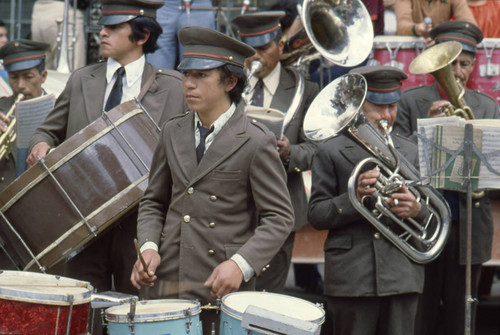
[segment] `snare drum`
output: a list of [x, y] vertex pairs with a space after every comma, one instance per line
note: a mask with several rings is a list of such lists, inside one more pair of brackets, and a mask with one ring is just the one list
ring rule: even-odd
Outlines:
[[87, 334], [87, 325], [88, 321], [92, 288], [88, 282], [79, 281], [69, 278], [38, 273], [13, 271], [1, 271], [0, 276], [0, 334]]
[[500, 38], [486, 38], [477, 46], [476, 59], [476, 64], [471, 74], [467, 83], [467, 87], [473, 90], [477, 90], [490, 96], [500, 103]]
[[417, 75], [410, 73], [408, 68], [411, 61], [425, 49], [425, 43], [423, 38], [419, 37], [405, 36], [381, 35], [379, 36], [375, 36], [373, 44], [373, 51], [369, 58], [368, 65], [385, 65], [397, 67], [408, 75], [408, 78], [402, 82], [402, 89], [422, 85], [426, 85], [430, 84], [434, 81], [431, 75]]
[[[111, 307], [106, 309], [105, 316], [108, 326], [108, 331], [110, 335], [116, 335], [131, 334], [132, 327], [135, 335], [149, 335], [153, 334], [172, 335], [202, 335], [202, 327], [199, 315], [201, 311], [200, 303], [195, 301], [176, 299], [165, 299], [163, 300], [146, 300], [137, 302], [134, 309], [133, 304], [128, 303], [123, 305]], [[131, 311], [134, 316], [130, 319]]]
[[[236, 292], [227, 295], [222, 298], [221, 305], [220, 335], [237, 335], [260, 334], [261, 332], [248, 331], [242, 327], [242, 320], [244, 323], [245, 312], [251, 307], [264, 311], [268, 315], [280, 315], [285, 317], [285, 319], [293, 319], [308, 322], [318, 326], [315, 334], [319, 334], [321, 327], [325, 319], [325, 313], [322, 308], [310, 302], [295, 297], [279, 294], [264, 292]], [[261, 324], [253, 324], [262, 330], [268, 329], [277, 333], [287, 333], [273, 328], [269, 328], [264, 319]]]

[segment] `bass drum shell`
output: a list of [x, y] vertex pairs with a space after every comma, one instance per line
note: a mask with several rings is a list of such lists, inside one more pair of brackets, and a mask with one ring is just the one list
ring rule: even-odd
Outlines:
[[0, 236], [5, 242], [5, 249], [19, 269], [37, 271], [49, 269], [59, 262], [73, 256], [107, 230], [113, 227], [117, 220], [136, 207], [147, 185], [152, 156], [159, 139], [159, 130], [139, 104], [132, 100], [114, 108], [51, 151], [44, 159], [45, 167], [40, 161], [19, 177], [0, 194], [0, 209], [4, 217], [0, 217]]

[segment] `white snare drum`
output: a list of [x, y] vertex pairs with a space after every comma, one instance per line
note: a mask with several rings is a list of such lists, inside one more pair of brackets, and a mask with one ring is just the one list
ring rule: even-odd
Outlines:
[[15, 271], [0, 271], [0, 334], [86, 334], [90, 308], [90, 303], [92, 287], [88, 282], [80, 281], [64, 277], [38, 273]]
[[408, 75], [408, 78], [402, 82], [402, 89], [415, 86], [423, 85], [427, 85], [433, 82], [433, 79], [431, 75], [415, 75], [409, 72], [408, 68], [411, 61], [425, 49], [425, 43], [424, 39], [420, 37], [387, 35], [389, 36], [381, 35], [374, 37], [373, 50], [368, 62], [368, 65], [385, 65], [397, 67]]
[[[110, 335], [116, 335], [131, 334], [132, 327], [135, 335], [150, 335], [154, 334], [171, 335], [202, 335], [202, 327], [199, 315], [201, 311], [200, 303], [195, 301], [176, 299], [165, 299], [161, 300], [150, 300], [138, 301], [131, 312], [131, 303], [125, 304], [108, 308], [105, 313], [105, 318], [108, 324], [108, 331]], [[131, 313], [135, 315], [131, 318], [128, 317]]]
[[478, 90], [494, 98], [500, 104], [500, 38], [486, 38], [477, 46], [476, 59], [476, 64], [471, 74], [467, 83], [467, 87], [474, 90]]
[[[325, 319], [325, 313], [322, 308], [310, 302], [295, 297], [279, 294], [264, 292], [237, 292], [226, 295], [222, 298], [221, 305], [221, 316], [219, 332], [220, 335], [238, 335], [259, 334], [266, 330], [272, 333], [285, 333], [287, 334], [298, 333], [300, 328], [302, 334], [320, 334], [321, 325]], [[306, 325], [315, 331], [311, 332], [304, 331]]]

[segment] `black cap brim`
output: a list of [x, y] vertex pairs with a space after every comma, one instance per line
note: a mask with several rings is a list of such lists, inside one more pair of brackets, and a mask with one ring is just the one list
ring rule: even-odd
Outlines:
[[114, 25], [122, 23], [127, 22], [137, 17], [137, 15], [106, 15], [102, 16], [98, 23], [98, 24], [103, 25]]
[[376, 92], [368, 90], [366, 96], [366, 100], [374, 104], [380, 105], [385, 104], [390, 104], [398, 102], [400, 99], [401, 93], [400, 95], [400, 90], [398, 90], [391, 92]]
[[226, 64], [225, 62], [209, 59], [195, 58], [189, 57], [185, 57], [180, 63], [177, 68], [177, 69], [181, 71], [188, 70], [208, 70], [220, 67]]

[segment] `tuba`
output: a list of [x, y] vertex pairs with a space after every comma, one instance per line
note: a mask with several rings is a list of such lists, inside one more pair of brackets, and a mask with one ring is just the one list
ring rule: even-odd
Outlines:
[[17, 135], [16, 130], [16, 119], [14, 115], [13, 115], [16, 107], [19, 102], [24, 98], [24, 93], [19, 93], [14, 103], [5, 116], [11, 120], [6, 131], [0, 135], [0, 160], [6, 156], [10, 153], [12, 149], [12, 145], [16, 139]]
[[472, 111], [468, 106], [464, 98], [465, 90], [453, 74], [451, 67], [451, 63], [459, 56], [462, 50], [460, 42], [450, 41], [435, 45], [425, 50], [412, 61], [409, 66], [409, 71], [414, 74], [425, 74], [430, 73], [439, 83], [448, 97], [452, 105], [445, 109], [445, 114], [448, 116], [456, 115], [462, 117], [467, 120], [474, 119], [474, 115]]
[[[450, 209], [443, 197], [434, 189], [423, 185], [415, 186], [420, 174], [407, 160], [396, 152], [387, 129], [384, 136], [367, 120], [361, 109], [364, 102], [367, 90], [366, 80], [360, 74], [348, 74], [334, 80], [321, 91], [312, 103], [304, 119], [304, 130], [306, 137], [312, 140], [325, 140], [339, 134], [343, 134], [353, 139], [369, 151], [373, 155], [357, 164], [348, 180], [348, 196], [355, 209], [403, 253], [414, 262], [424, 264], [433, 260], [440, 254], [446, 243], [450, 230]], [[406, 185], [419, 201], [427, 206], [429, 213], [428, 217], [422, 222], [412, 218], [402, 219], [392, 213], [386, 199]], [[358, 201], [356, 194], [356, 187], [359, 174], [365, 171], [368, 166], [377, 166], [381, 173], [375, 185], [376, 192]]]

